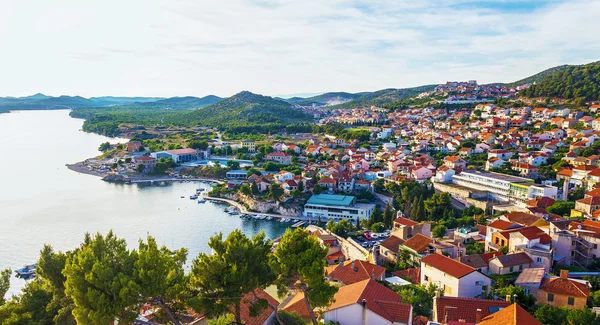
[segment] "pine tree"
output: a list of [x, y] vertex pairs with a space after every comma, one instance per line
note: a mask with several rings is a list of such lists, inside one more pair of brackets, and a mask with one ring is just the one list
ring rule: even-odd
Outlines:
[[393, 212], [389, 204], [387, 204], [384, 211], [383, 216], [383, 221], [387, 228], [391, 228], [393, 222], [394, 216]]

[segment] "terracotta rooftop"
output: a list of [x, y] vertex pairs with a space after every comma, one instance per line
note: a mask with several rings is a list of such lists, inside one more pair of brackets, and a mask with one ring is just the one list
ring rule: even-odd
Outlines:
[[346, 261], [340, 264], [326, 268], [326, 272], [329, 277], [347, 285], [369, 279], [371, 279], [374, 273], [376, 279], [384, 275], [386, 270], [384, 267], [372, 264], [368, 262], [359, 260], [355, 260], [353, 261]]
[[511, 228], [514, 228], [515, 226], [519, 227], [513, 223], [508, 221], [498, 219], [494, 221], [488, 225], [489, 227], [497, 229], [504, 230]]
[[289, 313], [295, 312], [300, 316], [306, 319], [311, 317], [307, 307], [304, 300], [304, 292], [299, 291], [284, 305], [279, 308]]
[[324, 310], [329, 311], [355, 304], [360, 304], [366, 300], [366, 308], [371, 311], [391, 322], [405, 323], [409, 323], [412, 318], [412, 305], [401, 303], [401, 296], [392, 290], [373, 280], [369, 279], [341, 287], [334, 297], [334, 302]]
[[522, 212], [511, 212], [513, 213], [506, 214], [505, 217], [506, 218], [511, 222], [520, 224], [524, 226], [529, 226], [531, 225], [540, 219], [542, 219], [542, 217]]
[[565, 278], [555, 277], [557, 278], [543, 278], [539, 289], [544, 291], [544, 292], [577, 297], [588, 297], [590, 292], [589, 287], [582, 283], [571, 279]]
[[447, 319], [450, 325], [450, 321], [459, 321], [461, 320], [467, 323], [476, 323], [476, 310], [480, 308], [482, 317], [485, 317], [490, 315], [502, 308], [508, 307], [511, 303], [501, 300], [494, 300], [470, 298], [454, 297], [442, 296], [436, 299], [435, 305], [438, 323]]
[[519, 252], [519, 253], [510, 254], [498, 256], [493, 260], [497, 260], [500, 264], [501, 266], [506, 267], [514, 266], [519, 265], [530, 263], [534, 262], [533, 261], [527, 254], [523, 252]]
[[475, 269], [458, 261], [452, 259], [443, 255], [434, 253], [427, 256], [422, 259], [420, 263], [428, 265], [439, 270], [456, 278], [461, 278], [471, 273], [476, 271]]
[[397, 276], [403, 278], [410, 278], [410, 281], [415, 284], [420, 284], [420, 274], [421, 270], [419, 266], [418, 268], [411, 268], [404, 270], [396, 271], [392, 272], [392, 275]]
[[399, 251], [399, 246], [405, 243], [406, 242], [402, 239], [396, 236], [392, 235], [381, 243], [381, 246], [393, 252], [394, 253], [398, 253]]
[[[243, 323], [249, 325], [261, 325], [265, 323], [265, 322], [274, 311], [270, 308], [264, 309], [260, 314], [253, 318], [250, 314], [250, 308], [257, 299], [251, 291], [242, 297], [242, 301], [240, 307], [240, 312], [241, 318]], [[264, 299], [268, 301], [268, 303], [272, 305], [277, 306], [279, 303], [265, 291], [261, 289], [255, 289], [256, 296], [260, 299]]]
[[411, 227], [415, 225], [418, 225], [419, 223], [414, 221], [407, 218], [401, 217], [399, 217], [394, 220], [394, 224], [396, 224], [396, 223], [400, 225]]
[[426, 250], [428, 248], [428, 244], [433, 242], [433, 239], [429, 237], [423, 235], [419, 233], [417, 233], [417, 234], [405, 242], [403, 246], [404, 246], [413, 250], [417, 252], [421, 252]]
[[481, 322], [477, 325], [543, 325], [541, 323], [526, 311], [520, 306], [515, 303], [495, 313], [483, 318]]

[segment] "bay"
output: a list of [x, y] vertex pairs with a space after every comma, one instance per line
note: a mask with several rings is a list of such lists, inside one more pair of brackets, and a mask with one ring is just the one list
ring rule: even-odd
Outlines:
[[[98, 144], [108, 141], [112, 143], [126, 142], [126, 139], [109, 138], [81, 131], [82, 120], [70, 118], [68, 110], [51, 111], [20, 111], [0, 115], [0, 269], [10, 268], [14, 270], [26, 264], [35, 263], [44, 244], [50, 244], [57, 250], [69, 250], [77, 247], [82, 241], [85, 233], [107, 232], [111, 229], [120, 237], [125, 239], [132, 248], [136, 246], [139, 239], [151, 234], [160, 243], [173, 249], [184, 247], [189, 250], [188, 263], [201, 252], [209, 252], [208, 238], [218, 232], [227, 234], [238, 227], [250, 236], [264, 229], [269, 238], [275, 238], [285, 231], [285, 224], [263, 220], [250, 220], [228, 215], [223, 211], [224, 207], [210, 203], [200, 204], [188, 198], [199, 187], [208, 187], [197, 182], [176, 182], [163, 186], [120, 185], [103, 182], [100, 178], [71, 171], [65, 165], [98, 155]], [[18, 294], [25, 284], [24, 280], [12, 277], [8, 295]]]

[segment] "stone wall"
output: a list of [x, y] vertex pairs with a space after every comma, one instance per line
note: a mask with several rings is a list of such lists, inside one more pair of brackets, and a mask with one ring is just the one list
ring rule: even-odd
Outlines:
[[254, 211], [261, 213], [268, 213], [272, 210], [272, 213], [280, 214], [284, 216], [297, 217], [301, 215], [300, 211], [295, 208], [287, 208], [283, 206], [278, 202], [259, 201], [249, 196], [244, 195], [240, 193], [234, 194], [228, 194], [223, 197], [245, 204], [249, 210]]

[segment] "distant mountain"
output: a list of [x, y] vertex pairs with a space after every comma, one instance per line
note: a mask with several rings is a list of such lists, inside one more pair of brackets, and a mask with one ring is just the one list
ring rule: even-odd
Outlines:
[[36, 94], [29, 96], [23, 97], [19, 97], [19, 99], [34, 100], [38, 100], [51, 98], [51, 96], [48, 96], [40, 93], [36, 93]]
[[285, 124], [291, 123], [308, 122], [312, 120], [310, 116], [300, 111], [293, 109], [290, 104], [284, 101], [252, 93], [247, 91], [243, 91], [233, 96], [199, 110], [188, 112], [186, 118], [199, 124], [213, 126], [223, 126], [235, 124], [241, 125], [246, 124], [254, 125], [274, 123]]
[[199, 108], [217, 103], [223, 100], [223, 98], [213, 95], [209, 95], [201, 98], [188, 96], [186, 97], [175, 97], [159, 100], [148, 104], [147, 106], [162, 106], [166, 107], [173, 106], [178, 107]]
[[521, 96], [532, 97], [552, 97], [566, 99], [575, 99], [577, 105], [581, 105], [589, 100], [600, 100], [600, 60], [589, 64], [574, 66], [569, 66], [565, 69], [545, 77], [538, 83], [520, 92]]
[[91, 97], [90, 100], [94, 102], [98, 106], [104, 106], [123, 105], [137, 103], [141, 103], [154, 102], [165, 99], [160, 97], [123, 97], [105, 96], [100, 97]]
[[545, 77], [553, 75], [561, 71], [566, 70], [574, 65], [562, 65], [550, 68], [538, 73], [523, 79], [511, 83], [503, 84], [509, 87], [514, 87], [527, 84], [538, 83], [542, 81]]
[[358, 107], [381, 106], [392, 103], [401, 101], [408, 98], [413, 97], [423, 92], [430, 91], [434, 89], [437, 85], [425, 85], [411, 88], [393, 89], [394, 88], [379, 90], [379, 91], [354, 94], [354, 95], [359, 96], [350, 101], [340, 104], [332, 106], [332, 108], [353, 108]]
[[328, 106], [342, 104], [348, 102], [357, 98], [361, 96], [360, 94], [355, 94], [344, 92], [330, 92], [308, 98], [292, 97], [294, 98], [284, 99], [284, 101], [292, 104], [296, 104], [304, 106], [310, 106], [314, 104], [320, 106]]
[[7, 110], [41, 110], [64, 109], [70, 109], [84, 107], [92, 107], [97, 105], [92, 100], [77, 96], [68, 96], [52, 97], [39, 94], [20, 98], [8, 97], [0, 98], [0, 108]]

